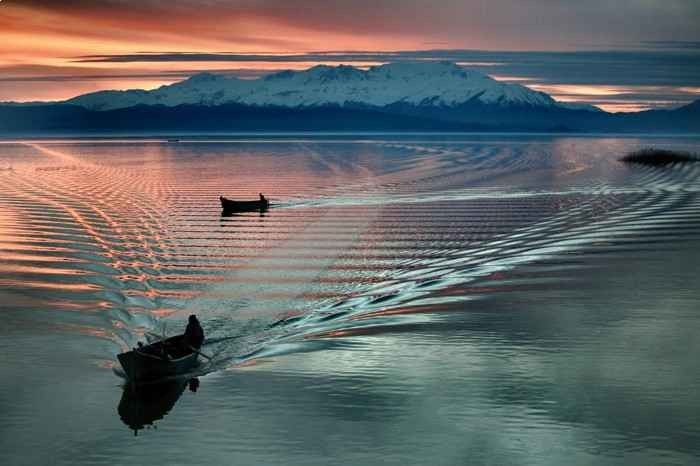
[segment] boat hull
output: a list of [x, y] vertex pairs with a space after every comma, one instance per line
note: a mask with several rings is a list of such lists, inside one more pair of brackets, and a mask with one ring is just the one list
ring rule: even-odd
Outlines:
[[[138, 383], [151, 382], [174, 377], [189, 373], [198, 365], [198, 356], [196, 352], [182, 350], [182, 336], [178, 336], [117, 355], [118, 359], [123, 368], [126, 375], [130, 382]], [[173, 356], [163, 357], [163, 348], [168, 348], [167, 353]]]
[[220, 197], [221, 206], [224, 212], [240, 212], [263, 211], [267, 210], [269, 207], [269, 200], [259, 201], [235, 201], [228, 199], [224, 197]]

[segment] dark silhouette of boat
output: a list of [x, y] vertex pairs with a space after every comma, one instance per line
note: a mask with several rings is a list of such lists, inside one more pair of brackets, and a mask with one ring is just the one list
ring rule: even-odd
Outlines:
[[676, 163], [681, 163], [700, 162], [700, 155], [682, 151], [651, 148], [645, 148], [630, 153], [619, 160], [626, 163], [654, 166], [664, 166]]
[[191, 391], [195, 392], [199, 386], [199, 381], [196, 377], [188, 380], [179, 379], [157, 384], [134, 387], [129, 385], [125, 386], [117, 410], [121, 420], [134, 431], [134, 435], [137, 435], [139, 430], [154, 425], [155, 421], [162, 419], [172, 410], [188, 385]]
[[178, 335], [146, 345], [141, 345], [133, 350], [117, 355], [118, 359], [129, 381], [134, 384], [139, 384], [156, 381], [188, 373], [198, 365], [198, 357], [199, 353], [184, 343], [184, 335]]
[[265, 211], [269, 208], [269, 200], [261, 196], [261, 199], [253, 201], [236, 201], [220, 196], [221, 205], [224, 213], [242, 212]]

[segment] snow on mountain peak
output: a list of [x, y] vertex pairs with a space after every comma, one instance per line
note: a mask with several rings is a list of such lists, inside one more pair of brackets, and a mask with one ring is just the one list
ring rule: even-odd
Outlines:
[[126, 107], [140, 104], [173, 106], [183, 104], [215, 105], [229, 103], [263, 106], [285, 106], [290, 107], [359, 104], [373, 106], [385, 106], [398, 103], [414, 105], [455, 106], [468, 102], [476, 102], [504, 107], [515, 106], [560, 107], [558, 103], [548, 95], [520, 85], [501, 82], [479, 72], [466, 69], [452, 62], [440, 61], [393, 62], [370, 67], [366, 70], [346, 65], [333, 66], [318, 65], [303, 71], [281, 71], [256, 80], [245, 80], [208, 73], [199, 73], [183, 81], [149, 91], [111, 91], [88, 94], [67, 101], [87, 108], [103, 110]]

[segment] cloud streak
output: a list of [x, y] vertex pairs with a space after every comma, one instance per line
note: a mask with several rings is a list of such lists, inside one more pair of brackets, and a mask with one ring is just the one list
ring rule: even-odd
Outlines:
[[[180, 0], [68, 0], [58, 1], [36, 0], [13, 0], [11, 4], [44, 17], [52, 16], [84, 20], [85, 32], [89, 30], [115, 33], [109, 26], [135, 27], [134, 33], [149, 31], [195, 37], [225, 39], [243, 29], [248, 36], [253, 32], [244, 25], [254, 23], [316, 33], [360, 36], [370, 34], [375, 38], [387, 36], [421, 37], [420, 42], [446, 42], [452, 47], [461, 45], [477, 48], [510, 48], [569, 49], [592, 43], [603, 45], [622, 41], [626, 42], [682, 40], [699, 41], [697, 27], [700, 5], [696, 0], [670, 0], [666, 2], [643, 0], [589, 0], [585, 2], [561, 0], [490, 0], [487, 4], [481, 0]], [[273, 31], [269, 38], [281, 36]]]
[[700, 81], [700, 53], [688, 52], [670, 54], [658, 51], [587, 51], [577, 52], [454, 50], [420, 50], [416, 51], [343, 51], [288, 54], [259, 54], [183, 52], [165, 53], [151, 52], [132, 54], [94, 55], [75, 57], [73, 61], [79, 63], [151, 63], [174, 62], [216, 62], [239, 63], [261, 62], [287, 64], [302, 62], [313, 63], [340, 63], [409, 61], [424, 60], [445, 60], [464, 63], [470, 67], [487, 69], [490, 73], [506, 76], [518, 76], [542, 81], [575, 84], [682, 85], [697, 85]]

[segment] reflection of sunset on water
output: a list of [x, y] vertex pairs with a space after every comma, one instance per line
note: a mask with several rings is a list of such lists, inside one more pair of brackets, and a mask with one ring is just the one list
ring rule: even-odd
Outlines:
[[[664, 344], [671, 328], [682, 322], [688, 337], [678, 336], [685, 349], [695, 341], [697, 294], [691, 284], [697, 250], [698, 166], [636, 170], [618, 162], [619, 155], [652, 142], [688, 150], [698, 147], [694, 138], [659, 138], [425, 134], [411, 136], [319, 136], [223, 138], [35, 140], [0, 143], [0, 179], [0, 292], [5, 320], [6, 385], [20, 382], [22, 397], [8, 407], [4, 422], [14, 431], [48, 412], [39, 425], [53, 433], [48, 445], [74, 445], [88, 437], [101, 456], [138, 463], [143, 443], [124, 443], [127, 406], [147, 411], [153, 400], [140, 403], [123, 394], [114, 355], [149, 339], [181, 332], [188, 315], [197, 313], [208, 338], [197, 373], [205, 389], [182, 395], [180, 385], [158, 413], [160, 429], [144, 433], [180, 457], [194, 430], [207, 439], [213, 465], [230, 446], [230, 432], [246, 440], [255, 464], [286, 463], [290, 447], [274, 448], [279, 423], [321, 426], [342, 421], [348, 403], [376, 410], [378, 420], [363, 421], [368, 429], [406, 429], [406, 415], [423, 424], [436, 417], [432, 403], [466, 425], [473, 416], [459, 413], [466, 402], [479, 417], [491, 416], [533, 437], [546, 436], [572, 426], [559, 419], [556, 405], [535, 414], [502, 401], [492, 387], [504, 387], [512, 395], [533, 377], [568, 395], [583, 382], [562, 382], [560, 373], [598, 370], [602, 360], [606, 372], [584, 389], [596, 399], [626, 400], [633, 385], [644, 400], [624, 408], [614, 446], [621, 449], [639, 440], [627, 432], [641, 411], [653, 413], [655, 427], [672, 385], [675, 403], [694, 407], [694, 382]], [[271, 209], [223, 216], [218, 196], [254, 200], [260, 191], [272, 200]], [[677, 432], [678, 414], [664, 416], [657, 438]], [[308, 448], [321, 434], [301, 432], [300, 459], [311, 457]], [[607, 439], [608, 429], [584, 422], [585, 436]], [[68, 430], [54, 414], [86, 413]], [[354, 422], [344, 436], [361, 445], [366, 439]], [[594, 411], [598, 405], [573, 396], [565, 401]], [[478, 429], [499, 440], [504, 432], [500, 425]], [[407, 455], [403, 434], [392, 455]], [[413, 401], [432, 404], [425, 419]], [[412, 399], [410, 403], [385, 402], [398, 394]], [[648, 381], [661, 370], [665, 375], [650, 389]], [[454, 401], [435, 397], [442, 390], [456, 395]], [[240, 416], [257, 420], [238, 430]], [[607, 419], [607, 407], [598, 410], [594, 419]], [[396, 422], [386, 416], [393, 410], [401, 414]], [[620, 365], [637, 369], [621, 375]], [[629, 338], [645, 345], [626, 347]]]

